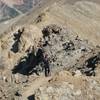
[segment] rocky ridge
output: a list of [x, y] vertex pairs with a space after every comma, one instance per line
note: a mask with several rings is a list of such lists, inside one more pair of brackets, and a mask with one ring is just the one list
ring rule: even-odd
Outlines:
[[[78, 75], [83, 77], [82, 74], [89, 76], [98, 76], [97, 70], [99, 69], [99, 64], [100, 58], [99, 47], [96, 47], [90, 43], [88, 43], [88, 40], [81, 40], [78, 36], [77, 34], [72, 34], [74, 33], [70, 30], [60, 26], [58, 25], [52, 24], [45, 27], [41, 30], [37, 28], [38, 27], [32, 25], [23, 27], [24, 28], [19, 28], [12, 34], [8, 40], [9, 41], [4, 41], [7, 40], [3, 37], [1, 41], [1, 50], [2, 54], [1, 61], [3, 61], [1, 64], [1, 70], [5, 71], [1, 72], [1, 84], [4, 80], [4, 82], [3, 86], [6, 88], [8, 86], [4, 86], [4, 84], [7, 85], [8, 83], [9, 87], [11, 85], [10, 89], [8, 88], [8, 92], [2, 92], [1, 95], [4, 96], [0, 98], [4, 99], [2, 98], [9, 100], [7, 99], [11, 100], [10, 99], [12, 93], [12, 98], [21, 98], [24, 100], [25, 100], [25, 98], [23, 99], [23, 90], [29, 86], [27, 85], [31, 83], [35, 84], [33, 80], [37, 80], [36, 75], [44, 76], [46, 74], [43, 74], [45, 70], [44, 71], [44, 67], [42, 71], [43, 64], [42, 66], [40, 62], [39, 65], [33, 66], [35, 62], [35, 59], [33, 60], [32, 56], [29, 56], [28, 53], [29, 52], [35, 55], [38, 49], [40, 48], [39, 45], [41, 45], [43, 49], [46, 53], [48, 55], [49, 61], [49, 65], [51, 72], [52, 76], [59, 72], [63, 73], [63, 71], [69, 71], [72, 78], [76, 77]], [[30, 69], [34, 70], [33, 69], [35, 68], [37, 72], [38, 70], [38, 74], [33, 72], [31, 75], [27, 76], [28, 75], [26, 72], [27, 70], [31, 71]], [[72, 98], [71, 95], [68, 97], [73, 99], [69, 99], [71, 100], [75, 100], [73, 98], [77, 98], [78, 99], [82, 98], [81, 96], [77, 97], [74, 96]], [[62, 86], [65, 86], [57, 89], [63, 90], [63, 88], [68, 88], [67, 84]], [[68, 92], [66, 89], [65, 92], [60, 92], [63, 94]], [[47, 81], [55, 80], [55, 75], [54, 78]], [[31, 48], [31, 47], [34, 47], [34, 53]], [[43, 92], [48, 90], [44, 90], [42, 91], [45, 96], [45, 92]], [[65, 98], [68, 96], [61, 97], [61, 95], [59, 98]], [[18, 92], [19, 96], [16, 96], [16, 92]], [[48, 89], [47, 87], [43, 87], [43, 89]], [[38, 98], [37, 93], [36, 91], [36, 98]], [[92, 63], [92, 66], [87, 65]], [[60, 75], [56, 74], [59, 75], [56, 77], [60, 78]], [[40, 99], [42, 94], [40, 94], [39, 93]], [[17, 86], [15, 87], [13, 91], [13, 86]], [[54, 99], [55, 98], [59, 99], [56, 97], [54, 95]], [[92, 58], [94, 58], [92, 60], [88, 60]], [[51, 91], [55, 90], [53, 86], [53, 90]], [[3, 93], [7, 93], [8, 94], [3, 94]], [[6, 50], [6, 54], [4, 54], [5, 52]], [[66, 78], [66, 74], [64, 77]], [[37, 34], [38, 32], [38, 35], [34, 35]], [[58, 93], [57, 91], [56, 96]], [[50, 96], [51, 100], [53, 97], [52, 98]], [[58, 85], [54, 86], [57, 87], [57, 86]], [[49, 95], [48, 91], [47, 93]], [[5, 67], [8, 66], [7, 68]], [[71, 91], [73, 90], [68, 90]]]
[[[17, 27], [11, 27], [11, 31], [7, 32], [0, 37], [0, 100], [28, 100], [32, 99], [39, 100], [67, 100], [65, 99], [72, 100], [84, 100], [84, 97], [86, 97], [86, 100], [95, 100], [93, 99], [99, 100], [100, 96], [99, 97], [100, 85], [100, 54], [99, 37], [99, 33], [97, 38], [97, 33], [99, 26], [97, 20], [99, 21], [98, 17], [94, 17], [96, 11], [100, 12], [99, 11], [99, 7], [97, 5], [95, 10], [87, 15], [88, 17], [85, 15], [87, 11], [91, 12], [91, 9], [94, 9], [95, 4], [87, 2], [78, 2], [73, 5], [67, 4], [67, 14], [65, 11], [66, 5], [61, 6], [61, 4], [65, 4], [65, 0], [63, 0], [60, 2], [52, 5], [46, 8], [41, 12], [40, 9], [39, 14], [35, 13], [36, 17], [35, 15], [33, 19], [33, 14], [25, 16], [14, 25]], [[48, 56], [49, 66], [50, 68], [51, 76], [45, 78], [45, 72], [44, 63], [42, 62], [35, 63], [37, 55], [37, 51], [41, 48]], [[27, 25], [23, 24], [27, 18], [31, 19], [27, 21]], [[87, 23], [91, 22], [92, 25], [84, 23], [87, 21]], [[91, 32], [91, 36], [86, 38]], [[94, 23], [93, 18], [97, 24], [93, 24]], [[83, 11], [81, 15], [78, 13]], [[92, 19], [88, 19], [91, 17], [92, 15]], [[93, 34], [94, 38], [91, 38]], [[82, 24], [83, 20], [85, 22]], [[90, 9], [87, 7], [90, 6]], [[82, 8], [86, 8], [85, 10]], [[74, 18], [73, 16], [74, 13]]]

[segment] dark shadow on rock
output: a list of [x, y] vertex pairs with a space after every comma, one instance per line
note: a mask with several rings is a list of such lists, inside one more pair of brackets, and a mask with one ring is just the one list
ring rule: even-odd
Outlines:
[[68, 41], [70, 42], [67, 42], [62, 45], [65, 51], [67, 52], [68, 51], [75, 50], [75, 47], [73, 42], [72, 41]]
[[35, 57], [34, 53], [30, 52], [32, 53], [29, 53], [26, 57], [22, 58], [19, 62], [14, 68], [12, 71], [13, 74], [19, 73], [24, 75], [28, 75], [30, 71], [34, 70], [32, 69], [36, 67], [37, 63], [36, 56]]
[[95, 76], [95, 70], [97, 66], [98, 63], [100, 63], [100, 53], [96, 54], [98, 55], [92, 57], [85, 61], [84, 67], [81, 69], [82, 73], [84, 73], [88, 76]]
[[[22, 58], [19, 62], [14, 68], [12, 71], [13, 74], [19, 73], [25, 75], [32, 75], [30, 74], [34, 73], [38, 75], [39, 75], [39, 72], [45, 70], [45, 76], [49, 76], [48, 75], [50, 72], [49, 64], [48, 60], [44, 57], [43, 52], [44, 51], [40, 48], [39, 48], [35, 56], [34, 52], [29, 53], [27, 56], [27, 57]], [[39, 67], [39, 64], [43, 64], [41, 65], [41, 69], [39, 69], [38, 65]]]
[[21, 32], [19, 29], [17, 34], [16, 32], [14, 35], [14, 44], [12, 46], [11, 51], [14, 51], [12, 52], [17, 53], [19, 49], [19, 45], [21, 36], [24, 30], [24, 28]]
[[35, 100], [35, 95], [32, 95], [27, 98], [29, 100]]
[[15, 41], [15, 42], [12, 46], [11, 51], [14, 51], [12, 52], [17, 53], [19, 49], [19, 41]]

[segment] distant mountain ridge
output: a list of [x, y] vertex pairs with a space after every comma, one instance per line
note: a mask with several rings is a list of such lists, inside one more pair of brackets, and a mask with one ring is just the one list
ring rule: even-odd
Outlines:
[[[0, 0], [0, 2], [6, 3], [5, 4], [10, 6], [15, 5], [22, 5], [24, 2], [24, 0]], [[28, 0], [28, 1], [29, 1], [30, 0]]]
[[0, 22], [2, 22], [10, 19], [15, 17], [19, 15], [27, 12], [35, 6], [41, 1], [39, 0], [0, 0]]
[[2, 2], [0, 2], [0, 22], [2, 22], [9, 19], [13, 18], [19, 15], [19, 12], [15, 9], [10, 7], [4, 3]]

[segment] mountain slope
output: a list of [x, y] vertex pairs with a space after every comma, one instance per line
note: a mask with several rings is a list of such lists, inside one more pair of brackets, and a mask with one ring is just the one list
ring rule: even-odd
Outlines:
[[40, 0], [0, 0], [0, 22], [2, 22], [8, 20], [12, 18], [14, 18], [19, 15], [23, 14], [29, 11], [31, 10], [29, 9], [31, 9], [38, 5], [39, 3], [40, 5]]
[[[100, 92], [100, 1], [96, 0], [55, 0], [43, 0], [40, 5], [38, 5], [33, 9], [27, 13], [0, 24], [0, 83], [0, 99], [5, 100], [46, 100], [67, 100], [65, 99], [72, 100], [84, 100], [84, 96], [86, 100], [99, 100], [100, 96], [99, 94]], [[21, 12], [25, 11], [30, 4], [28, 5], [25, 4], [26, 8], [23, 8]], [[17, 7], [23, 7], [24, 4], [18, 5], [16, 7], [18, 11], [20, 10]], [[24, 0], [22, 1], [28, 1]]]
[[[42, 23], [36, 24], [40, 26], [38, 27], [44, 27], [42, 26], [46, 24], [57, 23], [62, 24], [70, 28], [82, 38], [88, 39], [91, 42], [95, 44], [99, 45], [100, 41], [100, 27], [99, 23], [100, 19], [99, 15], [100, 17], [99, 11], [100, 13], [100, 5], [91, 1], [81, 1], [73, 3], [73, 5], [68, 2], [70, 1], [66, 0], [68, 1], [62, 0], [63, 1], [58, 1], [52, 5], [53, 2], [55, 2], [51, 0], [51, 1], [44, 2], [44, 4], [39, 7], [35, 8], [37, 9], [36, 11], [34, 10], [29, 13], [20, 20], [15, 23], [15, 26], [19, 25], [23, 25], [26, 24], [25, 22], [27, 21], [27, 23], [31, 23], [32, 24], [41, 13], [45, 13], [45, 16], [43, 16], [43, 21], [40, 22]], [[50, 2], [52, 2], [51, 3], [50, 5]], [[31, 20], [28, 20], [27, 19], [29, 19]]]

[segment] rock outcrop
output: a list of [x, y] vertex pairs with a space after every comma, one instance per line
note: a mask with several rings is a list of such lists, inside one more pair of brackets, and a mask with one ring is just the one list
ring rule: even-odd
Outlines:
[[[84, 100], [84, 96], [86, 100], [99, 100], [100, 96], [100, 50], [100, 27], [99, 23], [100, 19], [99, 17], [100, 5], [91, 1], [63, 0], [47, 0], [44, 2], [42, 2], [42, 5], [37, 7], [37, 9], [33, 10], [22, 17], [16, 18], [11, 22], [5, 24], [5, 28], [2, 23], [1, 26], [2, 26], [1, 30], [5, 29], [6, 30], [2, 35], [0, 32], [0, 100], [28, 100], [32, 99], [39, 100]], [[27, 2], [29, 1], [24, 0]]]

